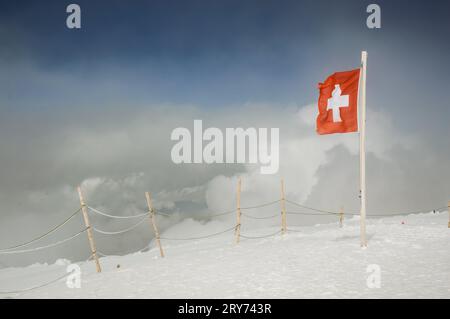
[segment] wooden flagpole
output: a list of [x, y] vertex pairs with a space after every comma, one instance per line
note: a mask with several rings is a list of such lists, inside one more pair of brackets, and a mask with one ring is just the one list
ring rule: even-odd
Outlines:
[[86, 206], [81, 189], [81, 187], [78, 187], [77, 189], [79, 196], [84, 222], [87, 229], [87, 233], [92, 255], [96, 264], [96, 269], [99, 274], [101, 272], [101, 268], [97, 254], [95, 244], [89, 219]]
[[360, 75], [361, 79], [360, 94], [359, 98], [360, 126], [359, 132], [360, 136], [360, 193], [361, 199], [360, 222], [360, 235], [361, 247], [367, 247], [366, 230], [366, 184], [365, 141], [366, 112], [366, 78], [367, 56], [367, 52], [362, 50], [361, 61], [361, 71]]

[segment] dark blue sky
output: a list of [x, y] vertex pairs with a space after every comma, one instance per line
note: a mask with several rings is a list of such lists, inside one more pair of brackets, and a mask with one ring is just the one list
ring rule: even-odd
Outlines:
[[[65, 7], [71, 1], [3, 1], [1, 5], [0, 22], [2, 30], [1, 58], [8, 64], [30, 63], [40, 71], [66, 74], [81, 85], [71, 89], [100, 100], [101, 82], [98, 89], [93, 88], [89, 80], [105, 77], [111, 78], [124, 76], [123, 91], [109, 92], [109, 96], [120, 93], [123, 100], [129, 95], [142, 101], [197, 103], [205, 106], [224, 105], [252, 100], [306, 104], [316, 99], [316, 83], [332, 71], [357, 67], [361, 48], [369, 51], [369, 80], [374, 86], [368, 95], [375, 96], [374, 89], [382, 89], [381, 94], [393, 97], [391, 80], [402, 81], [413, 80], [412, 86], [419, 86], [418, 80], [410, 77], [415, 72], [431, 77], [427, 82], [447, 80], [449, 41], [445, 40], [450, 30], [448, 18], [449, 1], [378, 1], [382, 9], [382, 30], [368, 30], [365, 25], [365, 8], [370, 1], [152, 1], [76, 1], [82, 7], [82, 30], [68, 30], [65, 26]], [[51, 104], [57, 92], [32, 79], [24, 79], [12, 82], [8, 90], [21, 92], [24, 87], [31, 93], [42, 92], [41, 104]]]
[[350, 0], [344, 1], [154, 1], [76, 1], [82, 7], [82, 30], [68, 30], [65, 25], [65, 8], [71, 1], [2, 1], [0, 9], [0, 56], [4, 71], [1, 79], [3, 94], [1, 108], [4, 115], [20, 112], [46, 111], [73, 112], [73, 108], [103, 111], [119, 108], [138, 109], [154, 103], [191, 104], [207, 108], [236, 106], [249, 102], [305, 105], [317, 100], [316, 84], [332, 72], [357, 67], [362, 49], [369, 51], [368, 88], [368, 107], [384, 109], [399, 119], [399, 126], [420, 128], [426, 115], [434, 126], [443, 126], [449, 116], [447, 90], [450, 80], [448, 59], [450, 22], [448, 18], [450, 1], [377, 1], [382, 10], [382, 29], [370, 31], [365, 25], [367, 5], [373, 1]]

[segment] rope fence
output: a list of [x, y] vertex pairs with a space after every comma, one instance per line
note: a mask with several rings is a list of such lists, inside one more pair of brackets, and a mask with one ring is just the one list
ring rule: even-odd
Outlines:
[[27, 288], [18, 290], [4, 291], [0, 291], [0, 294], [18, 294], [31, 291], [34, 290], [48, 286], [59, 281], [68, 277], [72, 273], [67, 273], [63, 275], [58, 277], [57, 278], [45, 283]]
[[254, 206], [242, 207], [239, 208], [242, 210], [247, 210], [259, 208], [270, 206], [277, 203], [281, 201], [282, 200], [276, 200], [262, 204]]
[[139, 222], [128, 228], [118, 231], [106, 231], [93, 227], [93, 230], [98, 233], [106, 235], [117, 235], [126, 233], [134, 229], [140, 225], [145, 221], [147, 220], [147, 216], [146, 216], [139, 221]]
[[15, 254], [32, 252], [37, 251], [57, 246], [76, 238], [77, 237], [88, 230], [88, 228], [86, 228], [69, 237], [51, 244], [50, 244], [43, 246], [28, 249], [7, 251], [0, 252], [0, 254]]
[[111, 218], [116, 219], [132, 219], [141, 217], [150, 215], [148, 214], [150, 213], [145, 213], [136, 215], [126, 216], [113, 215], [102, 212], [96, 209], [89, 206], [87, 206], [88, 209], [97, 214], [102, 216]]
[[317, 213], [299, 212], [295, 212], [287, 211], [286, 214], [291, 215], [301, 215], [318, 216], [324, 216], [337, 215], [340, 213]]
[[225, 230], [215, 233], [202, 236], [193, 237], [181, 238], [159, 237], [161, 238], [159, 239], [169, 240], [180, 241], [191, 240], [195, 240], [213, 237], [220, 235], [233, 230], [237, 227], [235, 226], [233, 226], [233, 227], [225, 229]]
[[[55, 247], [71, 241], [83, 234], [87, 233], [90, 251], [90, 257], [83, 264], [92, 259], [96, 264], [97, 272], [102, 272], [98, 256], [103, 257], [118, 256], [106, 254], [96, 248], [93, 233], [110, 236], [122, 235], [137, 229], [141, 225], [148, 220], [153, 229], [153, 233], [156, 244], [159, 248], [161, 257], [165, 257], [161, 241], [190, 241], [210, 238], [234, 231], [235, 243], [239, 244], [239, 239], [255, 240], [269, 238], [291, 232], [303, 232], [299, 229], [288, 228], [286, 216], [300, 215], [311, 216], [339, 216], [339, 226], [343, 227], [344, 216], [356, 216], [360, 213], [344, 212], [343, 207], [338, 211], [326, 210], [305, 205], [286, 198], [284, 191], [284, 180], [281, 181], [281, 195], [279, 199], [250, 206], [241, 206], [240, 201], [241, 181], [239, 178], [236, 202], [236, 208], [220, 212], [208, 212], [204, 217], [212, 218], [236, 213], [236, 221], [234, 225], [213, 233], [198, 236], [176, 237], [160, 236], [156, 216], [171, 218], [174, 214], [154, 210], [150, 193], [145, 193], [148, 207], [148, 211], [132, 215], [119, 215], [111, 214], [87, 205], [84, 201], [81, 188], [77, 188], [80, 199], [80, 208], [75, 211], [64, 220], [41, 235], [22, 243], [0, 249], [0, 255], [11, 255], [35, 252]], [[280, 217], [281, 228], [275, 232], [263, 235], [241, 234], [242, 217], [251, 220], [272, 220]], [[85, 227], [72, 235], [49, 244], [31, 248], [21, 249], [37, 242], [53, 234], [66, 225], [81, 212]], [[89, 218], [91, 214], [98, 215], [115, 220], [134, 220], [140, 218], [137, 222], [130, 226], [116, 231], [109, 231], [91, 225]], [[0, 291], [0, 294], [14, 294], [29, 291], [48, 286], [61, 280], [70, 275], [69, 273], [39, 285], [20, 290]], [[450, 206], [450, 200], [447, 206], [427, 210], [386, 214], [368, 214], [367, 217], [386, 217], [401, 216], [420, 213], [426, 211], [441, 211]], [[272, 214], [259, 216], [255, 213], [250, 213], [250, 211], [272, 206], [279, 203], [280, 207]], [[301, 209], [297, 211], [285, 209], [287, 203]], [[141, 252], [149, 249], [152, 244], [151, 240], [146, 246], [137, 252]], [[450, 228], [450, 208], [448, 228]]]
[[251, 236], [243, 235], [241, 234], [240, 236], [246, 239], [260, 239], [272, 237], [281, 233], [281, 229], [280, 231], [278, 231], [274, 233], [266, 235], [256, 236]]
[[[98, 250], [97, 253], [102, 257], [116, 257], [121, 255], [109, 254], [103, 253], [102, 251]], [[137, 253], [142, 252], [146, 250], [148, 250], [151, 245], [151, 243], [147, 243], [143, 248], [136, 251], [134, 252]]]
[[286, 202], [305, 209], [321, 213], [330, 214], [338, 214], [338, 212], [335, 212], [323, 210], [315, 208], [314, 208], [307, 206], [301, 204], [290, 200], [286, 200]]
[[76, 211], [65, 220], [59, 224], [43, 234], [29, 241], [9, 247], [0, 249], [0, 252], [7, 251], [14, 249], [20, 248], [26, 246], [27, 246], [44, 238], [55, 232], [66, 224], [81, 211], [81, 208], [80, 208]]
[[280, 216], [280, 214], [278, 213], [268, 216], [264, 216], [260, 217], [249, 215], [245, 213], [242, 213], [242, 216], [252, 219], [272, 219]]
[[[74, 271], [66, 273], [51, 280], [41, 284], [26, 288], [7, 291], [0, 291], [0, 295], [16, 295], [27, 292], [42, 288], [43, 288], [67, 278], [75, 272], [75, 269]], [[87, 260], [77, 265], [81, 267], [89, 261], [92, 257], [91, 255]]]
[[[347, 212], [343, 213], [336, 211], [330, 211], [314, 208], [307, 206], [301, 204], [290, 200], [286, 200], [286, 202], [301, 208], [316, 212], [318, 213], [298, 212], [287, 212], [287, 214], [308, 215], [339, 215], [341, 214], [353, 216], [358, 216], [361, 214], [357, 212]], [[367, 214], [367, 217], [387, 217], [407, 215], [423, 213], [424, 212], [439, 211], [448, 207], [443, 205], [443, 207], [420, 210], [403, 212], [394, 212], [382, 214]]]
[[297, 230], [289, 228], [288, 229], [287, 228], [288, 232], [298, 232], [302, 233], [303, 231], [301, 230]]

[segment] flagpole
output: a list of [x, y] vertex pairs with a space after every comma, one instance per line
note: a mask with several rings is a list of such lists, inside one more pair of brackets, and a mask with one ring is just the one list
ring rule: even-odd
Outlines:
[[366, 112], [366, 75], [367, 55], [367, 51], [362, 51], [361, 58], [361, 73], [360, 102], [360, 128], [359, 132], [360, 136], [360, 193], [361, 199], [360, 222], [360, 235], [361, 247], [367, 247], [366, 232], [366, 184], [365, 141]]

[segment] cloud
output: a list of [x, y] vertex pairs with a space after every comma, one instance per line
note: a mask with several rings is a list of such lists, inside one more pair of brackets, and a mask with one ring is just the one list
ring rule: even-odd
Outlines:
[[[267, 110], [263, 113], [271, 115], [274, 123], [281, 126], [281, 162], [279, 174], [270, 176], [261, 175], [253, 166], [247, 166], [247, 172], [239, 174], [243, 181], [242, 200], [249, 205], [260, 204], [263, 198], [268, 201], [280, 198], [280, 179], [284, 177], [287, 195], [292, 201], [302, 202], [306, 201], [313, 206], [336, 210], [342, 205], [353, 206], [359, 191], [359, 164], [358, 160], [359, 148], [359, 137], [358, 133], [323, 136], [318, 136], [315, 132], [315, 120], [316, 114], [315, 105], [310, 105], [297, 109], [287, 108], [276, 114], [271, 114]], [[414, 137], [406, 135], [396, 131], [388, 117], [384, 114], [369, 109], [368, 118], [373, 121], [368, 126], [368, 156], [371, 162], [383, 163], [389, 160], [396, 160], [392, 150], [402, 148], [407, 153], [413, 151]], [[236, 176], [227, 178], [220, 176], [215, 178], [209, 183], [207, 191], [207, 204], [215, 210], [225, 210], [232, 207], [229, 198], [235, 198], [237, 180]], [[333, 201], [337, 197], [335, 193], [341, 195], [341, 201], [337, 204]], [[334, 172], [326, 169], [330, 167], [334, 167]], [[274, 208], [265, 208], [260, 211], [267, 211]], [[328, 186], [326, 188], [318, 187], [324, 184]], [[382, 185], [376, 192], [382, 191]], [[323, 196], [318, 197], [317, 192]], [[327, 188], [327, 192], [322, 191]]]
[[[41, 233], [67, 216], [79, 207], [76, 186], [81, 183], [88, 205], [112, 214], [136, 215], [148, 211], [144, 195], [145, 190], [151, 192], [157, 210], [169, 214], [173, 217], [157, 217], [162, 232], [174, 237], [186, 235], [210, 233], [235, 223], [235, 213], [211, 219], [207, 215], [235, 209], [237, 178], [242, 178], [242, 207], [280, 199], [280, 179], [284, 177], [287, 197], [294, 201], [325, 209], [337, 210], [342, 204], [349, 210], [358, 209], [358, 134], [319, 136], [315, 133], [315, 105], [304, 106], [248, 103], [223, 109], [203, 109], [199, 107], [174, 105], [149, 106], [145, 111], [109, 115], [107, 122], [95, 116], [77, 124], [52, 128], [42, 128], [40, 134], [15, 136], [3, 143], [0, 189], [1, 209], [0, 238], [4, 246], [21, 242]], [[438, 155], [432, 145], [428, 145], [417, 136], [405, 134], [398, 130], [386, 114], [368, 109], [368, 170], [369, 212], [380, 210], [422, 208], [444, 202], [450, 190], [447, 182], [449, 173], [444, 163], [447, 154]], [[192, 129], [193, 119], [202, 119], [205, 127], [280, 127], [280, 169], [277, 175], [260, 175], [259, 165], [215, 164], [194, 164], [176, 165], [170, 161], [170, 150], [174, 142], [170, 140], [170, 133], [176, 126]], [[143, 223], [137, 230], [120, 236], [95, 235], [99, 250], [108, 253], [128, 253], [144, 247], [154, 237], [149, 223]], [[7, 265], [54, 260], [58, 258], [83, 259], [90, 253], [85, 238], [79, 238], [75, 242], [39, 255], [13, 257], [0, 261]], [[111, 220], [93, 214], [91, 222], [102, 230], [115, 231], [129, 227], [133, 222]], [[243, 220], [244, 230], [271, 225], [279, 225], [280, 221], [276, 218], [272, 220]], [[333, 220], [321, 217], [309, 218], [290, 216], [287, 224], [302, 225]], [[246, 212], [254, 216], [266, 216], [280, 212], [279, 202], [269, 206]], [[67, 236], [82, 228], [81, 216], [54, 238]], [[30, 131], [36, 130], [31, 124]]]

